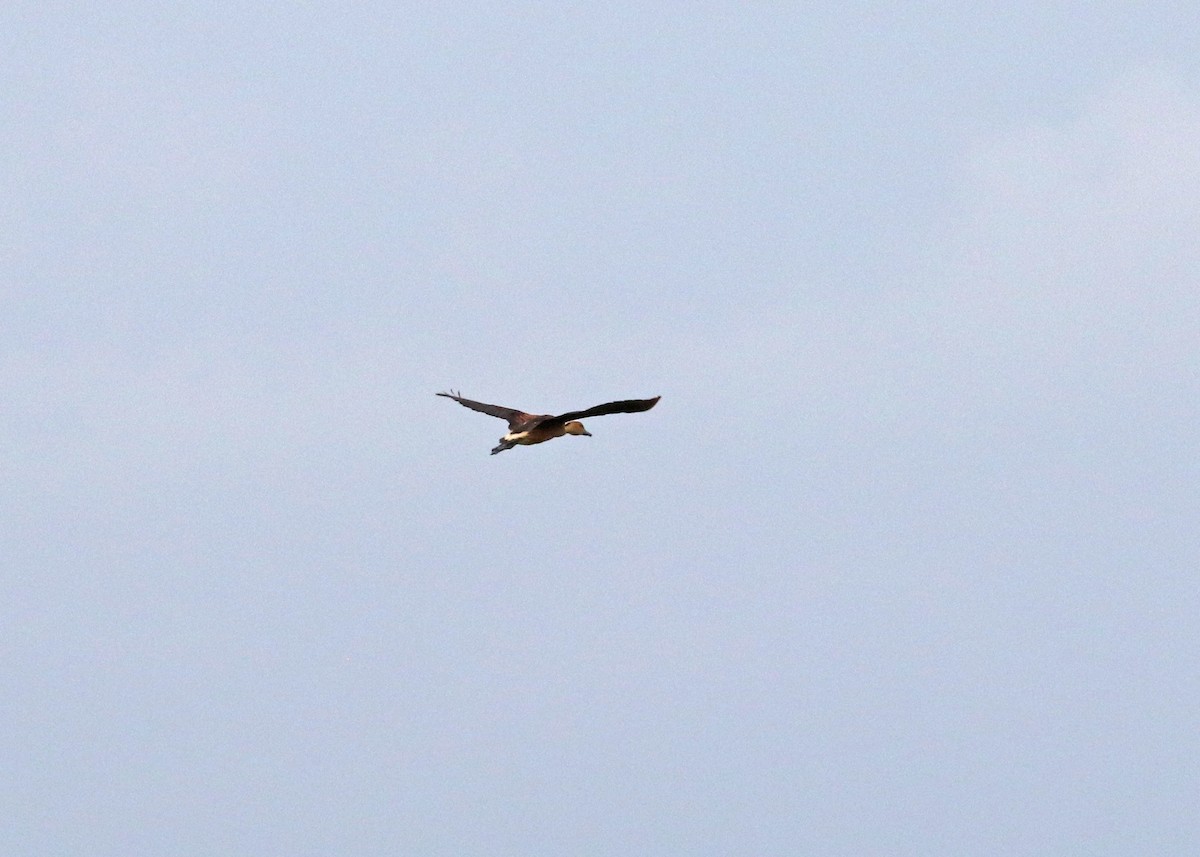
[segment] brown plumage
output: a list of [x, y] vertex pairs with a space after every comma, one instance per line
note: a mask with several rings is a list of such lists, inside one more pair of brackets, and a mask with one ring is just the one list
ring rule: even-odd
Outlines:
[[642, 412], [651, 409], [662, 397], [655, 397], [651, 399], [614, 401], [583, 410], [556, 415], [538, 415], [500, 406], [483, 403], [463, 398], [456, 392], [440, 392], [436, 395], [449, 398], [470, 409], [506, 420], [510, 430], [491, 451], [493, 455], [517, 445], [530, 445], [547, 441], [567, 434], [591, 436], [579, 419], [609, 414]]

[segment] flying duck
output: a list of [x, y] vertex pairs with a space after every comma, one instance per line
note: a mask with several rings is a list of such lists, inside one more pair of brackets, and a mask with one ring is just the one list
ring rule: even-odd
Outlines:
[[661, 397], [657, 396], [651, 399], [614, 401], [579, 411], [573, 411], [558, 415], [537, 415], [501, 406], [482, 403], [463, 398], [458, 392], [439, 392], [437, 395], [449, 398], [470, 409], [506, 420], [510, 430], [491, 451], [493, 455], [518, 445], [530, 445], [544, 442], [567, 434], [592, 436], [578, 419], [616, 413], [630, 413], [646, 411], [654, 407]]

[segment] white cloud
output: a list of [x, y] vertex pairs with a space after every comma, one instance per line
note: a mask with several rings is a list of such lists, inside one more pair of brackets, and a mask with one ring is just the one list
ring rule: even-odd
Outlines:
[[991, 442], [1015, 447], [1042, 436], [1041, 455], [1085, 437], [1106, 450], [1110, 430], [1159, 442], [1157, 419], [1170, 419], [1175, 443], [1181, 444], [1200, 347], [1200, 95], [1166, 72], [1140, 71], [1120, 78], [1059, 123], [1017, 126], [984, 140], [958, 162], [957, 196], [937, 239], [915, 246], [911, 260], [896, 260], [896, 280], [854, 295], [832, 296], [801, 285], [769, 307], [735, 309], [717, 339], [710, 336], [717, 323], [679, 332], [686, 344], [663, 343], [670, 390], [717, 408], [734, 408], [743, 424], [783, 421], [790, 433], [817, 431], [819, 444], [880, 445], [894, 451], [901, 437], [921, 446], [954, 437], [978, 450]]
[[1200, 299], [1200, 157], [1200, 97], [1164, 71], [1141, 71], [1122, 78], [1064, 123], [1019, 128], [982, 145], [968, 159], [964, 170], [962, 217], [955, 227], [943, 310], [952, 329], [959, 315], [960, 333], [1000, 351], [1021, 350], [1057, 362], [1174, 360], [1194, 351]]

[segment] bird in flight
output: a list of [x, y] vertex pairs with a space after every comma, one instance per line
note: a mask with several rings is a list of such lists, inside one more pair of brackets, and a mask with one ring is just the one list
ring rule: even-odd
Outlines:
[[530, 445], [540, 443], [569, 434], [591, 436], [579, 420], [590, 417], [618, 413], [630, 413], [646, 411], [654, 407], [661, 397], [657, 396], [651, 399], [615, 401], [578, 411], [573, 411], [558, 415], [537, 415], [501, 406], [482, 403], [463, 398], [458, 392], [439, 392], [437, 395], [449, 398], [470, 409], [506, 420], [510, 430], [491, 451], [493, 455], [519, 445]]

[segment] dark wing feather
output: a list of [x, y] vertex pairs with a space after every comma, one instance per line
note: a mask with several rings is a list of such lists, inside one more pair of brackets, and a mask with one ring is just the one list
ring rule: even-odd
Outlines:
[[616, 401], [592, 407], [585, 410], [570, 412], [558, 415], [542, 421], [543, 425], [550, 423], [563, 423], [574, 420], [584, 419], [589, 417], [619, 413], [632, 413], [646, 411], [655, 406], [661, 397], [656, 397], [649, 399]]
[[497, 405], [483, 403], [463, 398], [457, 392], [442, 392], [435, 395], [449, 398], [470, 409], [492, 416], [506, 420], [511, 429], [530, 420], [533, 416], [522, 411]]

